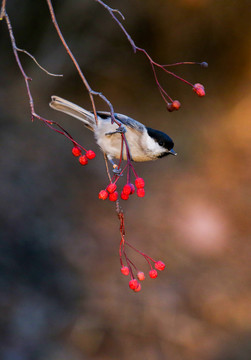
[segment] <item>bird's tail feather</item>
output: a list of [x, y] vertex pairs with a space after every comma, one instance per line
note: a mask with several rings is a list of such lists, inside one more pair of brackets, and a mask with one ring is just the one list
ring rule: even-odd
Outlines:
[[82, 121], [86, 127], [93, 131], [95, 126], [95, 119], [93, 113], [90, 112], [73, 103], [62, 98], [57, 96], [52, 96], [51, 99], [52, 99], [49, 105], [55, 110], [60, 111], [78, 119]]

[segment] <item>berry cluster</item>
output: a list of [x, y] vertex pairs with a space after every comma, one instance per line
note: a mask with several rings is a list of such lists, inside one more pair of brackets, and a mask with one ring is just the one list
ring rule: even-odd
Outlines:
[[169, 67], [177, 66], [182, 65], [188, 65], [195, 64], [199, 65], [204, 68], [208, 67], [208, 64], [205, 62], [197, 63], [199, 62], [180, 62], [172, 64], [162, 65], [157, 63], [151, 59], [144, 49], [136, 48], [140, 51], [144, 52], [151, 64], [155, 80], [159, 90], [161, 96], [166, 104], [166, 107], [169, 112], [171, 112], [179, 110], [181, 106], [181, 103], [177, 100], [173, 100], [165, 90], [160, 83], [157, 76], [156, 69], [154, 68], [158, 68], [162, 70], [168, 74], [183, 82], [192, 87], [192, 88], [197, 95], [201, 97], [205, 96], [205, 91], [204, 86], [198, 83], [193, 85], [193, 84], [183, 78], [179, 76], [175, 73], [166, 69]]
[[[129, 282], [129, 288], [135, 291], [135, 292], [139, 292], [141, 290], [141, 286], [140, 282], [144, 281], [145, 279], [145, 275], [143, 271], [138, 271], [134, 264], [126, 257], [126, 259], [128, 266], [124, 265], [123, 266], [123, 262], [121, 262], [121, 273], [126, 276], [130, 275], [131, 279]], [[158, 274], [157, 270], [162, 271], [165, 269], [165, 264], [161, 261], [156, 261], [152, 259], [146, 255], [142, 253], [142, 254], [147, 260], [150, 266], [149, 277], [153, 279], [157, 278]], [[131, 264], [135, 268], [137, 272], [136, 279], [132, 270]], [[154, 262], [155, 270], [152, 266], [149, 260], [149, 259], [153, 261]]]
[[[162, 271], [166, 268], [164, 262], [155, 260], [141, 251], [137, 249], [125, 240], [125, 235], [124, 216], [122, 211], [118, 214], [120, 221], [120, 229], [121, 239], [119, 248], [119, 252], [121, 268], [121, 273], [126, 276], [130, 275], [129, 287], [136, 292], [138, 292], [141, 290], [141, 286], [140, 282], [144, 281], [146, 277], [143, 271], [138, 270], [136, 266], [129, 258], [126, 251], [126, 246], [128, 246], [139, 254], [144, 257], [148, 264], [150, 268], [149, 273], [149, 278], [155, 279], [158, 275], [157, 270]], [[154, 263], [154, 268], [153, 266]], [[136, 272], [136, 277], [135, 275]]]
[[[143, 178], [137, 177], [135, 181], [135, 186], [131, 183], [129, 182], [125, 185], [124, 186], [120, 196], [122, 200], [128, 200], [130, 195], [134, 194], [135, 192], [135, 188], [136, 186], [137, 190], [136, 192], [138, 197], [144, 197], [145, 195], [145, 191], [144, 189], [145, 183]], [[106, 188], [105, 190], [101, 190], [99, 193], [99, 199], [104, 200], [106, 200], [108, 197], [110, 201], [116, 201], [118, 198], [117, 186], [116, 183], [117, 182], [119, 177], [116, 178], [115, 182], [111, 182]]]
[[85, 150], [85, 154], [82, 154], [82, 150], [78, 146], [74, 146], [72, 149], [72, 153], [75, 157], [79, 157], [79, 163], [82, 165], [86, 165], [88, 164], [88, 160], [94, 159], [96, 155], [94, 151], [90, 150]]

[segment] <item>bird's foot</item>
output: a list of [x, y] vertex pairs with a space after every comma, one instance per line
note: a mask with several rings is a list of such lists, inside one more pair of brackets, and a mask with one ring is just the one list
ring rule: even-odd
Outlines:
[[113, 164], [113, 173], [114, 173], [118, 176], [123, 176], [123, 174], [121, 174], [122, 169], [120, 168], [119, 168], [117, 164]]
[[124, 125], [123, 127], [122, 123], [114, 132], [111, 132], [104, 134], [108, 136], [118, 133], [122, 134], [126, 133], [127, 130], [126, 129]]

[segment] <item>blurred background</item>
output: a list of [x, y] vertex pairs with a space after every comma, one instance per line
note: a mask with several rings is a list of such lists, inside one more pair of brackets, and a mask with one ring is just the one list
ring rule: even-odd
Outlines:
[[[0, 22], [0, 116], [1, 120], [0, 183], [0, 213], [1, 235], [0, 269], [1, 305], [1, 360], [104, 360], [108, 359], [181, 360], [246, 360], [251, 358], [250, 217], [250, 199], [249, 195], [250, 171], [249, 157], [251, 104], [251, 1], [181, 0], [172, 1], [136, 0], [106, 2], [121, 10], [126, 19], [123, 23], [137, 45], [146, 49], [155, 61], [163, 64], [181, 61], [208, 61], [208, 70], [197, 66], [181, 66], [173, 70], [193, 83], [204, 83], [207, 94], [205, 98], [198, 98], [189, 86], [159, 72], [160, 82], [173, 99], [179, 99], [182, 105], [180, 111], [172, 113], [167, 112], [154, 81], [150, 66], [143, 54], [134, 54], [125, 36], [103, 7], [92, 0], [58, 0], [53, 2], [61, 30], [93, 89], [106, 95], [117, 112], [125, 113], [149, 126], [162, 130], [173, 138], [178, 156], [149, 163], [136, 164], [136, 170], [146, 181], [146, 198], [134, 197], [124, 204], [127, 240], [153, 257], [167, 263], [167, 268], [156, 280], [146, 279], [139, 294], [128, 289], [128, 279], [121, 275], [118, 252], [119, 226], [113, 203], [98, 200], [98, 193], [107, 183], [104, 161], [89, 131], [78, 121], [54, 111], [48, 107], [51, 94], [60, 95], [91, 110], [91, 105], [86, 91], [62, 46], [51, 23], [46, 1], [27, 1], [7, 0], [7, 7], [18, 46], [27, 50], [49, 71], [64, 74], [63, 78], [50, 77], [43, 72], [24, 54], [19, 54], [27, 75], [32, 77], [31, 87], [37, 113], [60, 123], [84, 146], [97, 152], [97, 158], [82, 168], [71, 154], [71, 143], [38, 121], [31, 122], [25, 84], [15, 61], [5, 23]], [[134, 253], [129, 255], [147, 271], [147, 267]], [[97, 109], [107, 110], [106, 105], [97, 99]]]

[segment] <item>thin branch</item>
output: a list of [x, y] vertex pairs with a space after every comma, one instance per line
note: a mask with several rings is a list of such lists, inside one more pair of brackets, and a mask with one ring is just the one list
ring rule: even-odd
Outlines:
[[0, 20], [2, 20], [4, 18], [5, 14], [6, 0], [2, 0], [1, 10], [0, 15]]
[[47, 74], [51, 76], [59, 77], [63, 77], [63, 74], [55, 74], [48, 71], [38, 63], [38, 62], [33, 55], [32, 55], [27, 51], [23, 49], [17, 48], [16, 46], [16, 50], [20, 52], [22, 52], [29, 56], [36, 64], [39, 68]]
[[73, 54], [70, 49], [64, 38], [57, 22], [54, 10], [52, 5], [51, 0], [46, 0], [48, 5], [51, 17], [53, 24], [64, 47], [66, 51], [70, 57], [75, 67], [89, 94], [90, 99], [92, 104], [92, 106], [95, 118], [96, 124], [98, 124], [98, 121], [96, 108], [92, 93], [92, 90], [79, 65]]
[[108, 165], [107, 155], [103, 152], [105, 163], [107, 173], [110, 183], [112, 181]]
[[[78, 145], [81, 148], [85, 150], [81, 145], [77, 143], [69, 133], [59, 124], [57, 122], [48, 120], [44, 118], [37, 114], [36, 114], [35, 110], [34, 103], [30, 88], [30, 83], [29, 83], [32, 79], [28, 77], [24, 70], [19, 57], [18, 53], [18, 49], [16, 45], [15, 38], [13, 32], [12, 26], [8, 15], [5, 9], [4, 14], [4, 18], [6, 22], [10, 37], [11, 41], [11, 43], [14, 55], [19, 68], [25, 81], [29, 101], [31, 116], [32, 121], [36, 118], [42, 121], [50, 128], [54, 131], [63, 135], [70, 140], [71, 140], [74, 145]], [[56, 129], [59, 128], [60, 130]]]
[[[94, 0], [96, 1], [100, 4], [109, 12], [112, 17], [117, 23], [122, 30], [126, 36], [132, 47], [135, 54], [138, 49], [131, 37], [128, 33], [124, 27], [118, 19], [114, 14], [114, 12], [118, 12], [118, 11], [113, 9], [107, 5], [101, 0]], [[124, 16], [119, 12], [123, 19], [124, 21]]]

